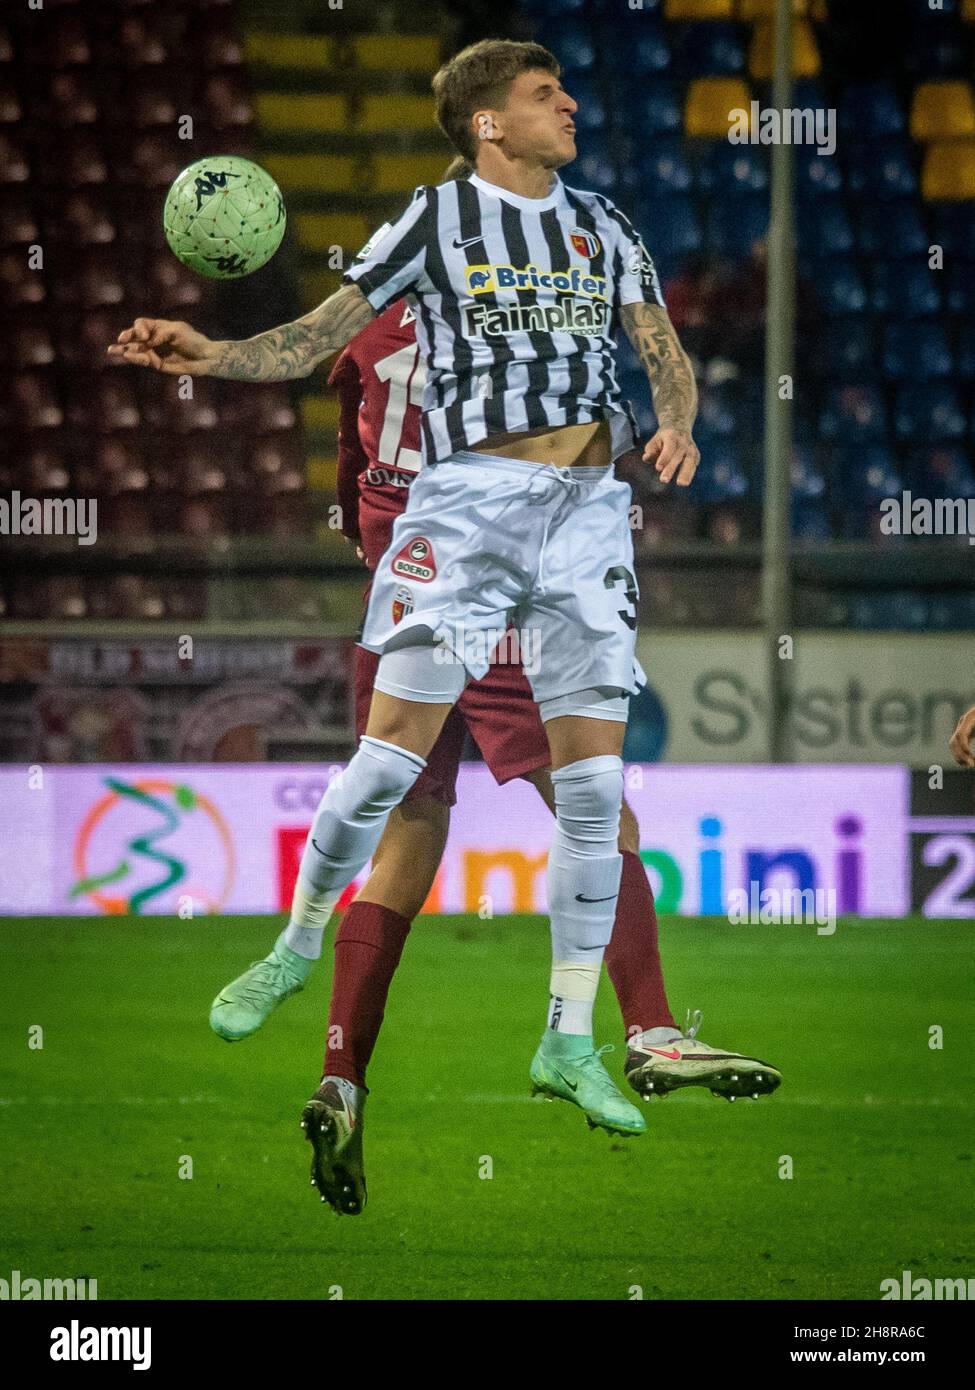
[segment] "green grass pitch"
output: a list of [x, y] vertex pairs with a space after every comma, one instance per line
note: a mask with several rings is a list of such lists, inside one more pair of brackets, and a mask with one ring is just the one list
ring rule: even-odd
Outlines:
[[[218, 988], [271, 946], [279, 918], [42, 920], [2, 924], [0, 1127], [4, 1181], [0, 1190], [0, 1277], [93, 1277], [103, 1298], [343, 1298], [352, 1299], [628, 1299], [637, 1285], [645, 1298], [879, 1298], [881, 1280], [910, 1269], [915, 1276], [967, 1278], [975, 1273], [972, 1232], [973, 932], [964, 922], [841, 922], [832, 938], [798, 926], [743, 927], [676, 918], [663, 925], [664, 960], [673, 1007], [701, 1006], [706, 1040], [758, 1054], [782, 1067], [784, 1082], [777, 1095], [754, 1104], [687, 1091], [648, 1105], [649, 1133], [628, 1142], [590, 1131], [574, 1107], [528, 1099], [527, 1068], [544, 1019], [549, 937], [542, 919], [421, 918], [408, 943], [373, 1066], [365, 1135], [369, 1204], [361, 1218], [339, 1218], [316, 1200], [298, 1121], [301, 1105], [318, 1081], [331, 950], [307, 987], [249, 1041], [228, 1046], [209, 1032], [206, 1013]], [[605, 977], [597, 1011], [597, 1041], [618, 1044], [606, 1061], [619, 1077], [623, 1029]], [[33, 1025], [43, 1028], [43, 1048], [27, 1046]], [[928, 1046], [933, 1026], [944, 1029], [942, 1050]], [[793, 1178], [779, 1177], [783, 1155], [792, 1157]], [[184, 1155], [192, 1159], [192, 1178], [179, 1177]]]

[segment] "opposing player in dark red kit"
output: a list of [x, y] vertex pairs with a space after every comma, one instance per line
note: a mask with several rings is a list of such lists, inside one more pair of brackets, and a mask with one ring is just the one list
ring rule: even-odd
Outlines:
[[[316, 1098], [328, 1107], [332, 1142], [317, 1145], [313, 1178], [323, 1197], [338, 1211], [355, 1215], [366, 1202], [361, 1139], [367, 1068], [381, 1025], [388, 991], [412, 923], [427, 898], [443, 854], [466, 730], [499, 784], [521, 777], [531, 781], [554, 812], [548, 741], [528, 682], [506, 641], [499, 646], [485, 679], [470, 682], [454, 707], [415, 785], [389, 818], [368, 879], [344, 914], [335, 939], [335, 964], [323, 1081]], [[401, 299], [358, 333], [338, 357], [329, 378], [340, 399], [338, 490], [345, 532], [371, 570], [389, 547], [394, 522], [406, 506], [408, 490], [420, 467], [420, 405], [425, 376], [408, 304]], [[639, 852], [639, 829], [632, 811], [624, 800], [620, 836], [623, 869], [614, 927], [604, 960], [620, 1004], [627, 1037], [625, 1072], [631, 1087], [645, 1098], [689, 1085], [702, 1085], [727, 1098], [772, 1092], [782, 1079], [775, 1069], [756, 1059], [714, 1048], [695, 1038], [698, 1020], [683, 1032], [675, 1025], [664, 987], [653, 896]], [[226, 988], [214, 1003], [210, 1023], [222, 1037], [235, 1041], [257, 1030], [277, 1003], [301, 987], [310, 972], [320, 935], [305, 957], [280, 938], [271, 954]], [[356, 734], [365, 732], [379, 656], [357, 645], [354, 671]], [[395, 601], [408, 613], [411, 589], [406, 583]], [[458, 177], [457, 160], [445, 177]]]

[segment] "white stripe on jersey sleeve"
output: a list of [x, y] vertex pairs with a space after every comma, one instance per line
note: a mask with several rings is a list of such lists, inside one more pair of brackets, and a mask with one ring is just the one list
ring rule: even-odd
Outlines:
[[426, 273], [427, 248], [432, 229], [427, 187], [421, 186], [415, 190], [409, 206], [395, 223], [374, 233], [342, 277], [342, 282], [358, 284], [371, 306], [379, 313], [410, 289], [432, 289]]

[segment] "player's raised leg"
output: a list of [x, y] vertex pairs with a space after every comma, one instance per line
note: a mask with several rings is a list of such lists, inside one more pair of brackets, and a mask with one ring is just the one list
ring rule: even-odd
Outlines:
[[608, 1074], [592, 1041], [592, 1014], [605, 948], [612, 933], [622, 862], [617, 847], [622, 789], [621, 747], [625, 725], [625, 700], [621, 700], [623, 723], [560, 712], [568, 705], [552, 701], [540, 711], [552, 716], [545, 726], [551, 748], [556, 821], [548, 868], [548, 898], [553, 950], [548, 1023], [530, 1069], [533, 1093], [571, 1101], [583, 1110], [590, 1125], [626, 1135], [642, 1133], [646, 1125], [640, 1112], [626, 1100]]
[[[463, 668], [443, 666], [457, 685], [451, 698], [408, 700], [376, 688], [366, 732], [348, 766], [331, 782], [318, 807], [303, 851], [288, 924], [269, 955], [221, 990], [211, 1009], [211, 1027], [230, 1042], [254, 1033], [278, 1004], [301, 988], [322, 948], [323, 933], [340, 895], [375, 852], [390, 813], [413, 786], [463, 685]], [[392, 670], [403, 653], [394, 653], [379, 664], [392, 663]]]

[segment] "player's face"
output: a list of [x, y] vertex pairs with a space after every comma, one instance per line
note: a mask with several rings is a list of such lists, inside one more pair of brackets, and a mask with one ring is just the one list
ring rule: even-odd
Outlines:
[[556, 169], [576, 158], [574, 114], [579, 107], [562, 87], [558, 79], [543, 70], [522, 72], [512, 82], [505, 108], [496, 115], [496, 123], [508, 158], [535, 160], [545, 168]]

